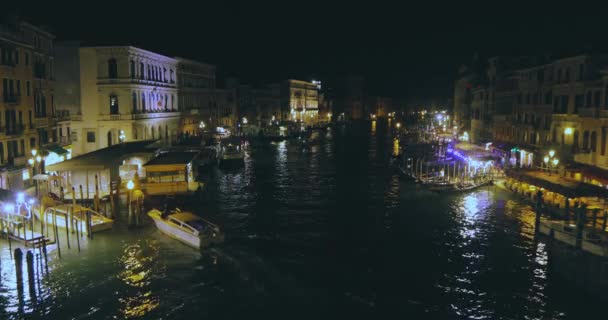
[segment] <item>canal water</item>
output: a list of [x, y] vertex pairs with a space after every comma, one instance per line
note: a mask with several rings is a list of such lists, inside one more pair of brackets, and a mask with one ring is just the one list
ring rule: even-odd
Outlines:
[[147, 218], [142, 229], [129, 230], [121, 224], [83, 244], [82, 252], [64, 249], [60, 260], [53, 251], [49, 274], [42, 275], [31, 294], [26, 276], [23, 290], [15, 284], [14, 267], [6, 241], [0, 239], [0, 319], [116, 319], [133, 318], [156, 319], [278, 319], [395, 318], [399, 316], [414, 319], [579, 319], [600, 315], [602, 305], [597, 299], [573, 287], [553, 270], [551, 245], [545, 239], [534, 239], [534, 216], [530, 207], [505, 191], [491, 187], [464, 194], [441, 196], [427, 191], [412, 182], [402, 181], [388, 163], [394, 146], [385, 124], [370, 123], [338, 128], [317, 134], [319, 143], [304, 151], [295, 143], [286, 142], [251, 146], [243, 167], [213, 170], [205, 203], [195, 208], [223, 226], [227, 234], [227, 243], [200, 253], [160, 234]]

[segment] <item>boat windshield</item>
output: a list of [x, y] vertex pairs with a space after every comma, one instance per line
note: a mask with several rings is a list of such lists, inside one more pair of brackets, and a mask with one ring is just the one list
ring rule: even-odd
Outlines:
[[239, 147], [231, 144], [230, 144], [226, 146], [225, 147], [225, 151], [228, 152], [237, 152], [239, 151]]
[[189, 221], [185, 222], [185, 223], [199, 232], [204, 230], [208, 227], [201, 221], [197, 220], [191, 220], [193, 221]]

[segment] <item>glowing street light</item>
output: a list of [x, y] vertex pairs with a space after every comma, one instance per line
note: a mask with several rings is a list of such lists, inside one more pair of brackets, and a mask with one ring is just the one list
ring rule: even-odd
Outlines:
[[19, 204], [25, 203], [25, 194], [22, 192], [21, 192], [17, 194], [16, 198], [16, 202]]
[[205, 123], [202, 121], [200, 121], [199, 126], [200, 129], [204, 129], [205, 127]]
[[37, 153], [37, 150], [36, 149], [32, 149], [31, 152], [32, 156], [35, 157]]
[[36, 161], [32, 158], [29, 158], [31, 159], [28, 159], [28, 163], [31, 167], [34, 163]]
[[549, 153], [549, 157], [552, 158], [554, 157], [555, 153], [555, 151], [554, 150], [550, 150]]
[[243, 117], [242, 122], [242, 123], [246, 125], [248, 122], [247, 118], [245, 117]]
[[127, 184], [127, 186], [126, 184], [128, 190], [132, 190], [134, 188], [134, 184], [133, 180], [129, 180]]
[[13, 204], [11, 203], [7, 203], [5, 204], [4, 204], [3, 208], [4, 212], [9, 213], [13, 213], [15, 208]]
[[569, 135], [573, 133], [573, 128], [569, 127], [568, 127], [564, 129], [564, 134]]
[[553, 159], [553, 165], [556, 166], [558, 165], [559, 161], [557, 158], [555, 159]]
[[547, 165], [549, 161], [549, 157], [547, 156], [545, 156], [543, 160], [546, 166], [546, 163]]
[[401, 126], [401, 123], [399, 122], [397, 124], [396, 122], [396, 127], [398, 130]]
[[42, 158], [39, 154], [37, 157], [36, 155], [36, 160], [37, 162], [41, 162], [42, 160]]

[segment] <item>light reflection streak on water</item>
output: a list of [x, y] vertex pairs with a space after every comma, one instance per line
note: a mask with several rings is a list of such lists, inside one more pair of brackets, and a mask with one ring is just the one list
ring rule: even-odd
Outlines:
[[446, 289], [456, 295], [451, 307], [456, 314], [472, 319], [488, 319], [493, 318], [494, 312], [488, 305], [486, 299], [487, 292], [479, 285], [483, 264], [486, 259], [486, 254], [483, 249], [488, 239], [487, 230], [481, 229], [486, 227], [493, 202], [488, 191], [479, 190], [459, 197], [460, 198], [455, 206], [455, 212], [458, 225], [458, 232], [461, 238], [460, 243], [455, 244], [461, 253], [459, 258], [462, 262], [462, 270], [448, 277], [450, 283]]
[[153, 295], [149, 288], [153, 274], [162, 273], [162, 270], [158, 270], [154, 267], [159, 257], [159, 250], [158, 245], [149, 240], [144, 243], [138, 243], [130, 245], [125, 245], [122, 255], [119, 260], [124, 269], [118, 276], [125, 284], [135, 289], [131, 296], [122, 296], [119, 300], [122, 306], [121, 311], [126, 318], [136, 317], [140, 317], [145, 315], [159, 306], [160, 302], [160, 297]]

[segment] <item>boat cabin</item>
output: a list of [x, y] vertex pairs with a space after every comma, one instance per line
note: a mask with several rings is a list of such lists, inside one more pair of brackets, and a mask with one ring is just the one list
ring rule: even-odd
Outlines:
[[162, 195], [175, 194], [194, 193], [203, 187], [202, 183], [197, 181], [198, 172], [196, 164], [201, 152], [164, 152], [144, 165], [146, 173], [146, 192], [150, 195]]

